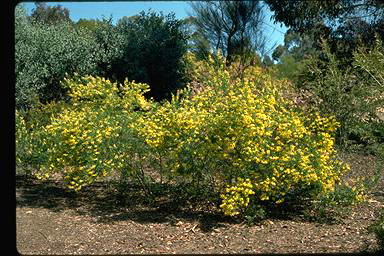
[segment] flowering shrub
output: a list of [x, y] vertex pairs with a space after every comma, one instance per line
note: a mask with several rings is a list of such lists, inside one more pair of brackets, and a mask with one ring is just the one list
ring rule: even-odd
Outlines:
[[[147, 178], [145, 171], [149, 169], [157, 174], [161, 182], [180, 183], [207, 193], [220, 194], [221, 202], [220, 206], [224, 213], [232, 216], [246, 213], [248, 209], [256, 209], [265, 202], [278, 205], [288, 199], [297, 198], [304, 194], [311, 199], [332, 200], [348, 191], [349, 200], [364, 200], [363, 188], [338, 189], [341, 177], [350, 167], [337, 159], [334, 147], [334, 134], [339, 125], [333, 116], [323, 116], [316, 112], [300, 108], [288, 97], [291, 87], [286, 81], [273, 79], [269, 74], [256, 67], [251, 67], [235, 74], [236, 65], [226, 67], [224, 59], [218, 57], [207, 62], [195, 62], [190, 74], [202, 89], [195, 93], [191, 87], [178, 91], [169, 101], [158, 104], [144, 98], [143, 94], [148, 90], [148, 85], [127, 81], [119, 85], [103, 78], [88, 76], [65, 79], [61, 85], [69, 91], [70, 101], [63, 110], [51, 114], [48, 122], [35, 132], [35, 139], [44, 151], [39, 151], [42, 156], [36, 176], [44, 178], [55, 172], [62, 173], [69, 187], [77, 191], [94, 180], [117, 171], [139, 179], [144, 186]], [[17, 139], [24, 132], [22, 120], [18, 120]], [[193, 56], [186, 56], [194, 63]]]
[[42, 143], [47, 146], [48, 160], [40, 167], [36, 177], [47, 178], [50, 173], [61, 171], [69, 187], [79, 191], [83, 186], [92, 183], [96, 178], [108, 175], [114, 170], [123, 169], [128, 153], [125, 139], [128, 132], [124, 130], [126, 125], [134, 119], [133, 108], [146, 109], [150, 108], [150, 103], [144, 99], [143, 94], [148, 89], [148, 85], [126, 81], [120, 86], [103, 78], [90, 76], [78, 77], [71, 79], [64, 79], [63, 86], [69, 88], [70, 104], [63, 111], [51, 117], [50, 123], [43, 128], [44, 137], [41, 137]]
[[140, 135], [158, 156], [157, 161], [160, 168], [169, 178], [180, 177], [205, 184], [221, 191], [222, 204], [220, 206], [226, 215], [236, 215], [249, 204], [251, 198], [258, 202], [267, 201], [278, 204], [283, 202], [288, 194], [293, 195], [305, 190], [311, 198], [331, 192], [340, 181], [341, 175], [347, 171], [349, 167], [336, 159], [333, 136], [338, 126], [336, 118], [323, 116], [318, 113], [306, 113], [283, 96], [284, 85], [282, 81], [275, 80], [255, 66], [245, 71], [242, 79], [230, 74], [231, 67], [225, 67], [225, 60], [218, 58], [207, 64], [197, 65], [192, 73], [196, 81], [203, 85], [204, 90], [191, 97], [191, 90], [180, 91], [177, 95], [154, 111], [140, 117], [134, 125]]

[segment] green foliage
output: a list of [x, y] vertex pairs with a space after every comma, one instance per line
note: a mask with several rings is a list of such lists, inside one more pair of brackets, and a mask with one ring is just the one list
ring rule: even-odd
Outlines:
[[277, 22], [281, 22], [296, 31], [303, 32], [310, 30], [320, 22], [327, 22], [333, 25], [338, 25], [343, 24], [343, 22], [351, 19], [351, 17], [362, 16], [369, 16], [371, 21], [375, 21], [381, 17], [383, 13], [384, 7], [383, 3], [379, 1], [363, 0], [348, 0], [350, 1], [338, 0], [333, 1], [323, 0], [303, 1], [297, 0], [264, 0], [274, 14], [273, 17]]
[[16, 107], [29, 107], [39, 101], [44, 102], [48, 102], [55, 99], [60, 99], [64, 97], [66, 93], [59, 83], [65, 76], [66, 73], [71, 74], [75, 72], [82, 74], [91, 74], [96, 72], [97, 64], [100, 57], [100, 48], [95, 39], [83, 30], [77, 30], [73, 28], [71, 24], [63, 22], [48, 26], [38, 22], [31, 24], [25, 15], [25, 11], [20, 10], [21, 6], [16, 7], [15, 30], [15, 61], [16, 83], [15, 87]]
[[301, 35], [298, 33], [288, 30], [284, 38], [284, 45], [277, 46], [272, 54], [273, 59], [279, 62], [273, 67], [275, 71], [278, 78], [286, 78], [295, 84], [299, 83], [298, 82], [299, 76], [303, 71], [304, 66], [304, 60], [308, 57], [319, 53], [314, 46], [314, 37], [313, 33], [308, 32], [307, 34]]
[[[90, 20], [80, 19], [75, 25], [76, 28], [84, 29], [88, 31], [89, 35], [92, 36], [98, 45], [98, 54], [99, 58], [97, 62], [96, 73], [97, 75], [115, 80], [117, 79], [116, 74], [113, 68], [113, 63], [124, 58], [123, 52], [124, 42], [124, 35], [118, 33], [117, 29], [112, 23], [112, 18], [107, 19], [103, 18], [102, 20]], [[121, 82], [126, 78], [124, 78]]]
[[365, 186], [364, 179], [360, 179], [354, 180], [350, 180], [340, 185], [336, 186], [334, 190], [324, 194], [320, 196], [318, 201], [314, 202], [308, 210], [312, 210], [312, 213], [306, 213], [319, 221], [324, 220], [331, 220], [337, 215], [341, 216], [348, 211], [348, 206], [354, 205], [357, 202], [362, 202], [366, 196], [366, 191], [369, 189]]
[[159, 15], [153, 12], [142, 12], [138, 15], [130, 17], [124, 17], [118, 21], [116, 28], [117, 34], [123, 36], [123, 42], [121, 47], [122, 55], [112, 61], [112, 77], [121, 82], [127, 77], [131, 80], [142, 82], [149, 84], [151, 88], [149, 95], [153, 97], [157, 100], [161, 100], [181, 85], [184, 71], [182, 57], [186, 51], [187, 43], [186, 36], [181, 29], [182, 23], [175, 19], [174, 13], [165, 16], [162, 14]]
[[300, 83], [303, 88], [308, 90], [313, 94], [309, 101], [324, 113], [335, 115], [341, 126], [338, 130], [338, 144], [345, 147], [350, 141], [347, 139], [353, 139], [360, 143], [364, 143], [369, 145], [378, 143], [381, 137], [383, 124], [383, 119], [379, 117], [380, 112], [383, 105], [384, 85], [383, 79], [384, 73], [384, 60], [382, 43], [378, 40], [374, 49], [367, 49], [362, 47], [354, 54], [353, 61], [353, 67], [345, 67], [335, 55], [331, 53], [329, 47], [325, 44], [324, 46], [325, 58], [319, 58], [312, 57], [306, 60], [306, 66], [300, 76]]
[[80, 18], [74, 25], [77, 27], [79, 27], [87, 29], [91, 31], [96, 31], [98, 28], [101, 21], [100, 21], [97, 19], [88, 19]]
[[17, 6], [15, 13], [15, 51], [16, 85], [16, 108], [27, 108], [42, 102], [67, 98], [67, 91], [61, 87], [60, 82], [66, 74], [71, 75], [75, 72], [81, 75], [98, 75], [123, 83], [127, 76], [131, 80], [149, 83], [152, 89], [150, 95], [158, 100], [162, 99], [184, 83], [184, 65], [182, 57], [186, 51], [187, 43], [187, 37], [182, 28], [182, 22], [175, 19], [174, 15], [158, 15], [154, 12], [146, 13], [142, 12], [140, 15], [121, 19], [116, 27], [112, 23], [112, 19], [94, 20], [80, 20], [75, 24], [63, 18], [66, 12], [60, 7], [47, 7], [40, 3], [32, 18], [27, 16], [21, 5]]
[[303, 61], [297, 61], [292, 55], [288, 54], [286, 55], [285, 55], [280, 58], [280, 62], [273, 66], [273, 68], [276, 72], [277, 77], [281, 79], [286, 78], [295, 84], [297, 83], [300, 73], [303, 71], [304, 65]]
[[284, 37], [284, 45], [279, 45], [274, 51], [272, 55], [273, 58], [278, 61], [278, 60], [287, 55], [291, 55], [296, 61], [300, 61], [304, 59], [306, 55], [312, 55], [316, 53], [316, 49], [313, 48], [315, 39], [312, 31], [302, 35], [298, 33], [288, 29]]
[[[274, 13], [273, 17], [276, 22], [281, 22], [290, 28], [285, 39], [287, 39], [295, 44], [299, 43], [300, 47], [294, 47], [293, 51], [299, 50], [294, 55], [301, 52], [313, 52], [314, 50], [323, 52], [322, 45], [322, 40], [326, 40], [330, 47], [330, 51], [345, 69], [352, 67], [353, 54], [358, 48], [360, 44], [373, 49], [377, 35], [384, 41], [383, 24], [384, 5], [380, 1], [362, 0], [352, 0], [348, 1], [340, 0], [331, 1], [325, 0], [315, 0], [310, 2], [294, 0], [266, 0], [266, 3]], [[279, 58], [282, 54], [281, 47], [276, 49], [275, 57]], [[302, 38], [298, 42], [296, 38]], [[288, 39], [293, 36], [294, 40]]]

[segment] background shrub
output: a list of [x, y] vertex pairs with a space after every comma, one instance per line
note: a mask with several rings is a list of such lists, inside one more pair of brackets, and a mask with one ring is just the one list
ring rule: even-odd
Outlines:
[[152, 12], [143, 12], [135, 16], [121, 18], [116, 26], [112, 24], [112, 19], [95, 20], [87, 22], [83, 20], [76, 23], [68, 20], [68, 10], [54, 7], [65, 15], [65, 17], [51, 15], [52, 9], [45, 9], [44, 5], [38, 4], [33, 17], [28, 17], [24, 8], [20, 4], [15, 9], [15, 49], [16, 83], [16, 108], [22, 107], [27, 108], [40, 101], [44, 103], [66, 97], [66, 92], [59, 83], [67, 74], [71, 75], [75, 72], [81, 75], [98, 75], [120, 83], [124, 82], [126, 78], [151, 85], [151, 91], [148, 96], [160, 100], [170, 95], [170, 93], [184, 84], [184, 63], [181, 57], [186, 53], [187, 45], [187, 35], [182, 26], [182, 22], [175, 19], [174, 14], [165, 15]]
[[347, 146], [354, 142], [359, 144], [368, 145], [376, 145], [382, 141], [382, 127], [384, 127], [384, 120], [378, 116], [380, 107], [383, 106], [384, 92], [384, 65], [383, 46], [381, 41], [377, 39], [375, 48], [368, 49], [361, 47], [353, 54], [353, 67], [345, 67], [328, 48], [327, 44], [323, 44], [325, 56], [317, 58], [313, 57], [306, 60], [306, 67], [301, 75], [300, 87], [306, 89], [312, 93], [311, 99], [309, 99], [311, 105], [316, 107], [323, 113], [334, 114], [342, 126], [338, 129], [337, 138], [338, 145]]
[[16, 108], [27, 107], [40, 101], [44, 103], [56, 99], [62, 99], [65, 95], [65, 91], [60, 85], [60, 81], [64, 78], [66, 73], [71, 74], [75, 72], [82, 74], [94, 74], [100, 57], [100, 48], [94, 38], [81, 29], [75, 29], [69, 22], [62, 22], [52, 25], [48, 25], [41, 22], [37, 22], [32, 23], [28, 20], [22, 7], [17, 6], [15, 13], [15, 57], [16, 87], [15, 85]]
[[177, 88], [181, 87], [184, 69], [182, 57], [186, 52], [187, 46], [187, 36], [183, 33], [181, 21], [176, 20], [174, 14], [165, 15], [152, 12], [142, 12], [138, 15], [130, 17], [124, 17], [117, 22], [116, 29], [117, 33], [123, 37], [122, 53], [120, 57], [112, 60], [112, 73], [111, 77], [121, 82], [127, 77], [132, 80], [149, 84], [151, 89], [148, 95], [153, 97], [157, 100], [161, 100]]

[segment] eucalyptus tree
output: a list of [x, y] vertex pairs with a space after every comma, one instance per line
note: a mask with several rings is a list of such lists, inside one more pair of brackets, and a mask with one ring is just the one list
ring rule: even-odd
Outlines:
[[193, 21], [196, 33], [200, 36], [196, 36], [196, 45], [209, 45], [210, 49], [214, 51], [221, 50], [230, 62], [237, 55], [243, 58], [255, 52], [259, 52], [261, 56], [264, 55], [267, 41], [263, 29], [264, 14], [262, 4], [258, 1], [203, 1], [199, 2], [191, 2]]

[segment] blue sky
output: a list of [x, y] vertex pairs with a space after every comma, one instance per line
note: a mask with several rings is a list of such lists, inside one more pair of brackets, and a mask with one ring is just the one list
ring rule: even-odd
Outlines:
[[[50, 6], [59, 4], [70, 10], [70, 18], [75, 22], [81, 18], [92, 19], [102, 19], [103, 16], [109, 18], [112, 14], [113, 22], [116, 22], [124, 16], [131, 16], [137, 14], [141, 11], [151, 9], [157, 12], [161, 11], [165, 14], [172, 12], [174, 12], [177, 19], [186, 18], [191, 11], [189, 4], [185, 1], [128, 1], [124, 2], [46, 2]], [[266, 15], [264, 27], [265, 28], [265, 32], [269, 39], [269, 49], [276, 43], [276, 45], [283, 43], [285, 31], [288, 29], [284, 26], [280, 27], [280, 24], [275, 24], [270, 19], [272, 13], [268, 9], [265, 14]], [[24, 3], [29, 15], [36, 5], [32, 2], [26, 2]]]

